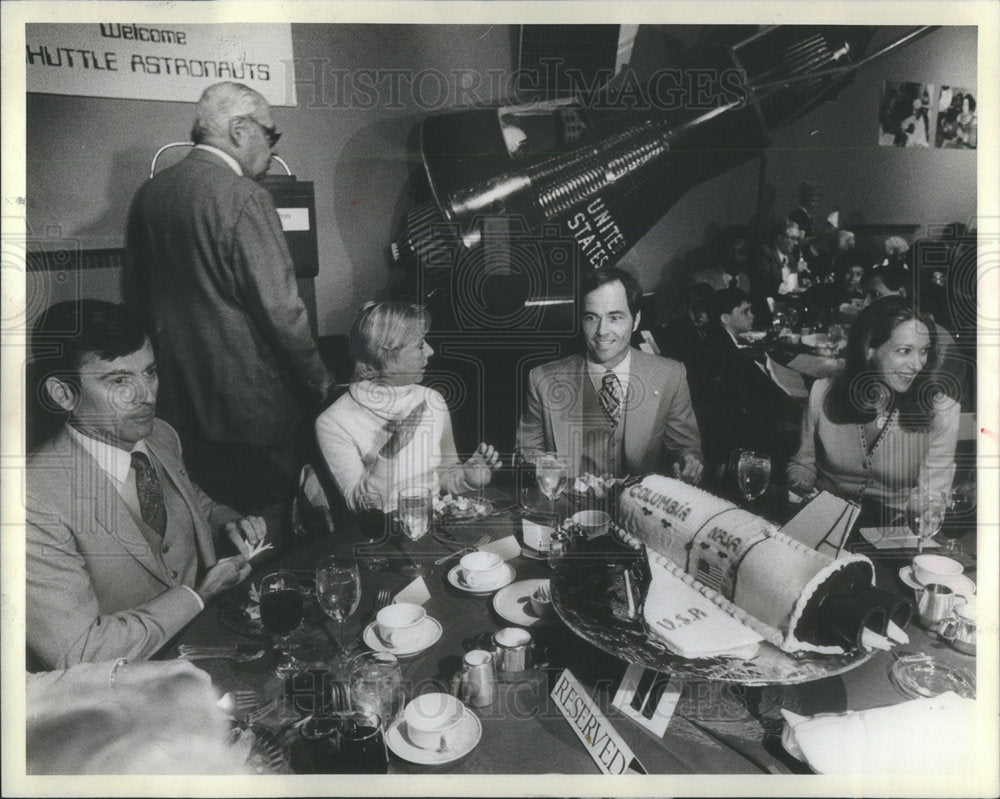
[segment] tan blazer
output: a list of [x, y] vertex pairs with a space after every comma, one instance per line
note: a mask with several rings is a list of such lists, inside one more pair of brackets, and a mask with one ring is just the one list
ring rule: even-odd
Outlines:
[[166, 554], [150, 544], [118, 493], [112, 480], [65, 428], [28, 458], [26, 476], [26, 635], [29, 651], [46, 669], [65, 668], [77, 663], [123, 658], [148, 658], [200, 612], [199, 601], [181, 584], [179, 572], [169, 565], [195, 556], [202, 571], [216, 563], [212, 530], [240, 514], [207, 498], [189, 479], [182, 461], [178, 435], [167, 423], [157, 420], [146, 444], [191, 512], [188, 525], [168, 531], [172, 550]]
[[[702, 460], [700, 436], [691, 403], [685, 368], [681, 363], [633, 349], [628, 387], [625, 401], [624, 470], [628, 475], [664, 471], [684, 453], [690, 453]], [[572, 442], [573, 431], [579, 431], [582, 426], [584, 391], [593, 391], [584, 357], [574, 355], [537, 367], [530, 372], [526, 403], [521, 415], [517, 439], [518, 446], [555, 451], [572, 459], [571, 474], [580, 475], [580, 451]]]

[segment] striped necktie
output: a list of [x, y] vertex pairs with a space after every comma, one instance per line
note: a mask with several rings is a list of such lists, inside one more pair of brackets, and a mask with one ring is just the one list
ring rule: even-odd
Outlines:
[[601, 388], [598, 394], [599, 403], [612, 426], [617, 426], [620, 419], [622, 402], [622, 387], [616, 374], [609, 369], [603, 376]]
[[165, 534], [167, 521], [167, 517], [162, 488], [155, 471], [147, 455], [143, 452], [135, 451], [131, 453], [131, 465], [135, 472], [135, 480], [141, 515], [144, 521], [162, 538]]

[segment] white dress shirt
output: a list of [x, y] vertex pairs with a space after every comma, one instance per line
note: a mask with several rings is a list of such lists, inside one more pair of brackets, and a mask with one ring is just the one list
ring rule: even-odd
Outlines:
[[196, 144], [194, 149], [201, 149], [212, 153], [218, 156], [232, 168], [236, 174], [242, 176], [243, 172], [241, 167], [237, 161], [229, 154], [213, 146], [205, 144]]

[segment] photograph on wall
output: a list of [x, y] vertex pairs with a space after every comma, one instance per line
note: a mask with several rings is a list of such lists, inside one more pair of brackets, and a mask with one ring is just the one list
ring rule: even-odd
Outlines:
[[974, 90], [948, 85], [941, 85], [937, 106], [937, 122], [935, 140], [935, 146], [939, 148], [956, 149], [976, 149], [978, 132], [977, 111], [977, 101]]
[[899, 147], [928, 147], [929, 143], [931, 98], [934, 92], [934, 85], [915, 82], [906, 82], [884, 81], [879, 116], [879, 145]]

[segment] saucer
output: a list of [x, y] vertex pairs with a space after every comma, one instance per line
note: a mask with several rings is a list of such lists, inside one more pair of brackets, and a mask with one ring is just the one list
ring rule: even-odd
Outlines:
[[474, 589], [465, 584], [461, 576], [461, 568], [460, 564], [455, 566], [448, 572], [447, 577], [450, 584], [455, 587], [461, 590], [474, 595], [483, 596], [488, 595], [499, 589], [512, 583], [516, 576], [516, 571], [510, 564], [505, 562], [501, 565], [502, 575], [492, 586]]
[[363, 633], [363, 641], [373, 650], [388, 653], [400, 657], [416, 654], [428, 648], [440, 639], [443, 631], [440, 623], [432, 617], [426, 616], [424, 620], [423, 631], [421, 638], [416, 644], [403, 648], [391, 647], [382, 640], [377, 631], [377, 622], [371, 622], [365, 629]]
[[497, 592], [493, 599], [493, 608], [503, 619], [516, 625], [526, 627], [549, 624], [555, 621], [558, 617], [542, 618], [535, 615], [531, 607], [530, 597], [539, 585], [548, 582], [548, 578], [537, 578], [519, 581], [508, 586]]
[[[976, 594], [976, 583], [964, 575], [960, 574], [941, 578], [940, 583], [952, 589], [956, 595], [962, 596], [967, 598]], [[901, 568], [899, 572], [899, 576], [903, 583], [914, 590], [919, 590], [923, 588], [922, 584], [918, 582], [912, 572], [912, 564]]]
[[479, 718], [466, 707], [458, 725], [456, 742], [450, 747], [442, 751], [424, 749], [416, 746], [407, 737], [405, 720], [400, 720], [391, 725], [385, 735], [385, 743], [392, 752], [403, 760], [424, 765], [439, 765], [455, 761], [472, 751], [478, 743], [482, 734], [482, 727]]

